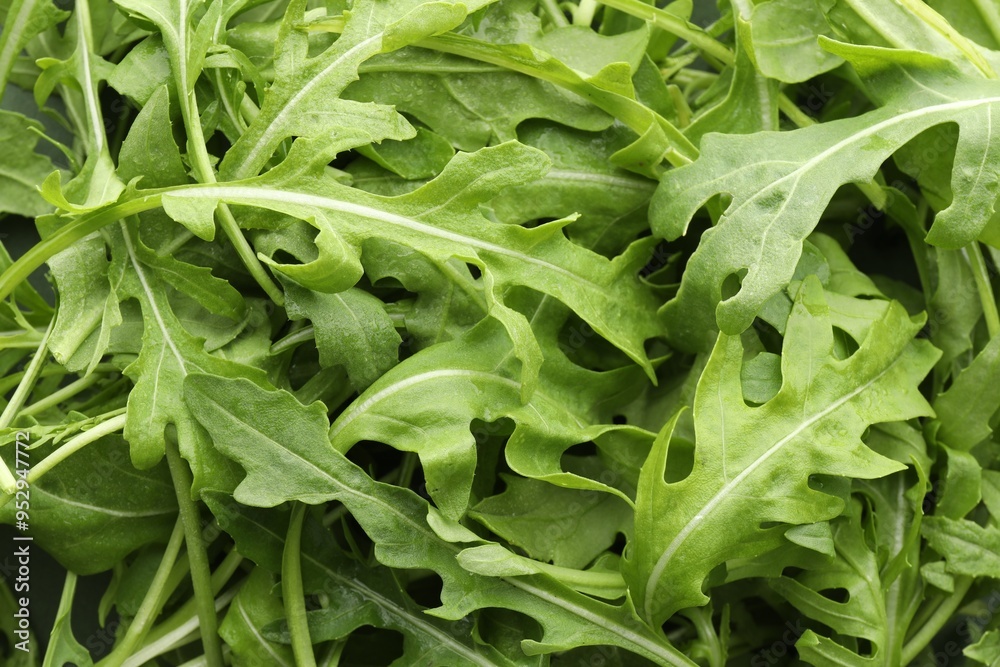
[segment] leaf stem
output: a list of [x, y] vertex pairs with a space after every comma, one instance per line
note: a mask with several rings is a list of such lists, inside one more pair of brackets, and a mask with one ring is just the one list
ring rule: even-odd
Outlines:
[[[64, 654], [60, 657], [60, 648], [65, 640], [59, 641], [55, 639], [57, 633], [63, 624], [68, 625], [65, 629], [72, 639], [72, 631], [70, 619], [77, 582], [77, 575], [71, 571], [67, 571], [62, 592], [56, 614], [56, 620], [50, 637], [50, 641], [43, 660], [43, 667], [55, 667], [55, 665], [64, 665], [63, 660], [68, 656]], [[78, 650], [85, 651], [81, 645]]]
[[956, 579], [954, 592], [944, 599], [934, 612], [916, 633], [904, 645], [902, 651], [902, 665], [909, 665], [920, 653], [934, 638], [940, 630], [952, 617], [963, 601], [973, 582], [972, 577], [961, 577]]
[[96, 441], [105, 436], [120, 430], [125, 427], [126, 415], [123, 413], [97, 425], [90, 429], [74, 437], [32, 467], [28, 477], [29, 483], [35, 483], [54, 467], [73, 454], [89, 444]]
[[282, 576], [281, 585], [285, 612], [290, 633], [293, 652], [298, 667], [317, 667], [307, 621], [301, 569], [301, 536], [306, 507], [303, 503], [295, 503], [291, 515], [282, 558]]
[[972, 269], [981, 302], [988, 331], [991, 338], [996, 337], [1000, 332], [1000, 316], [997, 309], [996, 299], [993, 291], [988, 269], [980, 247], [978, 241], [974, 241], [964, 249]]
[[0, 299], [4, 299], [8, 296], [37, 269], [51, 257], [89, 234], [126, 217], [152, 209], [157, 208], [161, 205], [162, 195], [159, 191], [126, 201], [109, 205], [85, 214], [66, 224], [44, 240], [34, 245], [0, 275]]
[[569, 25], [569, 23], [559, 6], [557, 0], [541, 0], [541, 4], [544, 9], [546, 14], [552, 21], [556, 27], [565, 27]]
[[[46, 332], [13, 395], [0, 416], [0, 429], [9, 427], [32, 390], [40, 372], [48, 356], [48, 341], [54, 326], [55, 319], [53, 317]], [[13, 494], [16, 488], [16, 482], [9, 468], [5, 462], [0, 461], [0, 487], [4, 496]]]
[[[182, 90], [181, 81], [177, 80], [178, 94], [181, 98], [182, 117], [188, 136], [188, 151], [194, 174], [199, 182], [206, 184], [216, 184], [217, 180], [207, 150], [194, 89]], [[268, 274], [247, 241], [227, 204], [220, 203], [216, 210], [216, 216], [223, 231], [229, 239], [247, 270], [274, 303], [279, 306], [284, 305], [284, 295]], [[180, 30], [186, 30], [188, 26], [181, 26]]]
[[25, 416], [33, 415], [39, 413], [56, 406], [63, 401], [73, 397], [101, 381], [103, 379], [101, 375], [97, 374], [90, 374], [71, 383], [20, 410], [20, 415]]
[[700, 640], [708, 647], [708, 658], [710, 667], [724, 667], [726, 660], [726, 650], [720, 641], [717, 631], [712, 622], [712, 613], [710, 607], [699, 607], [687, 611], [683, 614], [694, 624]]
[[685, 40], [707, 54], [726, 65], [732, 65], [735, 61], [735, 57], [726, 45], [714, 39], [697, 26], [655, 6], [645, 4], [639, 0], [598, 0], [603, 4], [652, 23], [655, 26]]
[[598, 5], [597, 0], [581, 0], [573, 12], [573, 25], [589, 26], [593, 23]]
[[[149, 664], [157, 657], [194, 641], [199, 637], [199, 617], [195, 614], [190, 614], [180, 622], [156, 639], [147, 642], [125, 661], [122, 667], [142, 667]], [[214, 608], [217, 614], [230, 603], [239, 589], [233, 588], [220, 595], [214, 602]], [[199, 664], [209, 666], [207, 655], [203, 655]]]
[[[175, 642], [178, 634], [187, 635], [182, 631], [193, 619], [197, 620], [196, 600], [189, 599], [169, 617], [150, 631], [143, 642], [139, 652], [144, 654], [154, 647]], [[225, 585], [237, 570], [243, 559], [241, 554], [233, 548], [212, 574], [211, 582], [213, 595], [218, 595]], [[216, 599], [215, 605], [218, 610], [220, 600]], [[238, 586], [232, 591], [235, 593]]]
[[218, 623], [211, 580], [211, 571], [205, 546], [201, 531], [201, 520], [198, 508], [190, 495], [193, 481], [191, 472], [187, 464], [181, 457], [176, 439], [168, 435], [165, 444], [166, 456], [174, 486], [185, 534], [185, 538], [190, 564], [192, 584], [196, 601], [203, 646], [209, 667], [223, 667], [222, 651], [218, 633]]
[[133, 620], [122, 639], [109, 656], [100, 661], [96, 667], [120, 667], [131, 655], [135, 647], [149, 631], [151, 623], [162, 608], [173, 587], [168, 584], [184, 540], [184, 522], [179, 516], [164, 552], [163, 556], [148, 590]]
[[897, 2], [910, 11], [926, 24], [950, 42], [988, 79], [997, 79], [997, 74], [973, 42], [959, 32], [938, 12], [920, 0], [897, 0]]
[[272, 344], [269, 354], [272, 356], [276, 356], [293, 349], [304, 343], [314, 339], [314, 326], [308, 325], [283, 337]]
[[612, 571], [602, 572], [584, 571], [535, 561], [532, 565], [552, 577], [569, 587], [574, 589], [601, 590], [608, 591], [612, 597], [616, 597], [624, 592], [627, 587], [621, 573]]
[[14, 393], [0, 416], [0, 429], [4, 429], [10, 426], [20, 411], [34, 387], [42, 367], [48, 357], [48, 341], [56, 319], [52, 319], [36, 351]]

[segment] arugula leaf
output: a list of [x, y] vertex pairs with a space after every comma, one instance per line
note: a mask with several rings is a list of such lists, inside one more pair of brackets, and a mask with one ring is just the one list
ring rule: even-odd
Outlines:
[[696, 439], [693, 469], [681, 480], [664, 484], [664, 469], [668, 464], [675, 419], [660, 434], [641, 475], [636, 501], [636, 539], [625, 559], [624, 571], [630, 584], [630, 596], [642, 616], [656, 626], [680, 609], [706, 603], [701, 584], [713, 568], [729, 559], [764, 553], [780, 544], [788, 525], [833, 519], [842, 509], [842, 500], [809, 487], [809, 475], [838, 475], [870, 480], [899, 470], [901, 466], [869, 450], [859, 439], [868, 424], [930, 415], [929, 407], [916, 388], [936, 360], [936, 350], [913, 339], [919, 329], [898, 304], [891, 304], [853, 355], [842, 361], [832, 358], [833, 336], [826, 302], [817, 278], [803, 282], [787, 325], [780, 392], [759, 408], [744, 405], [740, 382], [743, 346], [739, 337], [721, 336], [700, 379], [694, 405]]
[[398, 349], [401, 339], [383, 305], [376, 297], [360, 289], [352, 289], [334, 294], [323, 294], [304, 289], [287, 280], [285, 284], [286, 304], [289, 318], [293, 320], [308, 318], [313, 324], [321, 363], [325, 366], [344, 365], [355, 388], [362, 392], [397, 363]]
[[[111, 230], [113, 257], [109, 274], [115, 282], [115, 290], [119, 298], [131, 297], [139, 301], [143, 319], [142, 347], [138, 357], [123, 372], [136, 383], [129, 395], [128, 414], [124, 434], [131, 447], [133, 461], [141, 469], [160, 461], [164, 453], [164, 437], [168, 426], [175, 428], [182, 454], [194, 467], [196, 490], [206, 486], [228, 488], [232, 473], [225, 459], [218, 456], [201, 429], [185, 407], [181, 397], [183, 379], [190, 373], [208, 371], [222, 375], [253, 378], [256, 382], [267, 383], [263, 372], [207, 353], [202, 341], [187, 331], [176, 317], [168, 297], [168, 282], [162, 270], [156, 271], [158, 264], [168, 264], [188, 284], [198, 286], [210, 277], [207, 272], [173, 260], [159, 258], [143, 245], [133, 224], [122, 223]], [[225, 296], [224, 283], [214, 287]], [[228, 301], [230, 307], [234, 300], [222, 298], [224, 304]], [[200, 294], [217, 296], [210, 291]]]
[[[974, 618], [995, 608], [1000, 497], [997, 378], [1000, 144], [991, 134], [1000, 74], [1000, 13], [992, 0], [783, 0], [651, 3], [646, 0], [76, 0], [64, 10], [46, 0], [0, 0], [0, 237], [0, 518], [31, 546], [31, 582], [66, 580], [61, 601], [19, 577], [0, 590], [6, 662], [85, 665], [530, 666], [912, 665], [965, 655], [966, 662], [996, 663], [996, 632]], [[75, 577], [111, 570], [104, 596], [84, 594]], [[95, 611], [103, 627], [75, 640], [69, 610], [79, 625]], [[29, 594], [31, 610], [59, 607], [54, 619], [19, 612]]]
[[10, 157], [5, 159], [0, 171], [0, 212], [29, 216], [37, 216], [48, 212], [50, 207], [44, 202], [35, 190], [53, 169], [51, 161], [46, 157], [35, 152], [41, 125], [21, 115], [5, 111], [0, 111], [0, 141], [10, 152]]
[[[396, 630], [406, 635], [404, 653], [398, 660], [400, 666], [408, 661], [428, 659], [438, 664], [508, 665], [515, 664], [487, 645], [476, 646], [456, 632], [465, 618], [453, 623], [429, 617], [400, 587], [387, 568], [358, 563], [342, 553], [330, 534], [317, 521], [308, 521], [304, 532], [303, 561], [305, 590], [315, 594], [322, 593], [330, 599], [326, 607], [309, 612], [311, 635], [317, 642], [344, 638], [359, 627], [365, 625]], [[281, 567], [280, 556], [284, 541], [284, 524], [272, 513], [234, 503], [230, 497], [212, 493], [206, 498], [218, 517], [224, 517], [227, 527], [245, 553], [260, 565], [254, 577], [259, 583], [246, 596], [268, 596], [270, 588], [265, 571], [278, 572]], [[262, 627], [258, 642], [268, 635], [287, 641], [287, 631], [272, 627]], [[272, 620], [279, 620], [282, 615], [278, 606]]]
[[[168, 190], [163, 196], [164, 207], [172, 217], [200, 224], [208, 222], [218, 202], [265, 208], [313, 222], [324, 233], [342, 238], [356, 248], [362, 238], [372, 237], [401, 241], [440, 261], [454, 257], [478, 265], [492, 281], [494, 300], [489, 312], [503, 320], [516, 340], [522, 338], [523, 320], [502, 307], [502, 290], [520, 284], [551, 295], [572, 308], [599, 333], [652, 373], [643, 345], [646, 339], [658, 334], [660, 329], [650, 314], [651, 297], [636, 278], [649, 243], [638, 242], [611, 262], [568, 241], [559, 231], [568, 221], [558, 221], [531, 229], [492, 223], [483, 218], [477, 207], [509, 186], [539, 177], [547, 165], [543, 154], [512, 141], [469, 154], [459, 154], [439, 177], [406, 196], [391, 198], [373, 196], [323, 178], [320, 170], [299, 163], [294, 152], [285, 163], [258, 180], [244, 184]], [[519, 357], [527, 364], [529, 377], [537, 372], [537, 359], [530, 347], [519, 349]], [[337, 215], [340, 223], [334, 228], [330, 216]], [[309, 146], [303, 138], [295, 146]]]
[[[516, 609], [535, 617], [546, 631], [542, 642], [523, 640], [522, 649], [531, 654], [596, 643], [610, 643], [674, 666], [692, 664], [667, 642], [636, 623], [627, 609], [614, 607], [574, 593], [547, 579], [496, 580], [488, 586], [462, 569], [454, 559], [457, 549], [437, 536], [426, 523], [427, 505], [409, 490], [376, 482], [327, 444], [326, 421], [322, 405], [302, 406], [286, 393], [266, 393], [241, 380], [228, 381], [203, 375], [188, 377], [185, 393], [203, 424], [213, 436], [217, 446], [244, 465], [249, 475], [235, 491], [235, 499], [259, 506], [273, 506], [291, 498], [314, 503], [335, 497], [344, 503], [376, 543], [376, 555], [380, 562], [394, 568], [432, 568], [443, 577], [442, 606], [435, 615], [455, 620], [482, 606], [500, 606]], [[246, 408], [249, 397], [268, 402], [272, 411], [279, 405], [296, 417], [277, 422], [261, 420], [261, 411]], [[286, 483], [276, 489], [267, 471], [278, 459], [286, 473]]]
[[279, 600], [271, 594], [274, 583], [273, 577], [263, 568], [254, 568], [234, 599], [219, 630], [232, 649], [234, 657], [234, 665], [253, 665], [265, 659], [272, 664], [282, 667], [292, 667], [294, 660], [290, 648], [267, 640], [263, 635], [263, 628], [269, 623], [283, 617], [283, 609]]
[[[942, 123], [958, 123], [960, 130], [952, 182], [953, 204], [937, 216], [926, 241], [947, 248], [958, 248], [977, 238], [992, 214], [998, 176], [992, 165], [995, 146], [987, 130], [994, 111], [993, 83], [965, 75], [934, 56], [899, 51], [900, 62], [890, 65], [886, 75], [892, 82], [891, 93], [880, 108], [860, 116], [820, 124], [790, 132], [709, 136], [703, 141], [701, 158], [692, 165], [666, 173], [652, 204], [651, 216], [655, 233], [670, 239], [683, 235], [696, 211], [716, 194], [730, 194], [732, 202], [716, 226], [705, 233], [684, 274], [678, 296], [666, 305], [663, 315], [672, 341], [686, 349], [705, 350], [717, 329], [731, 335], [748, 328], [764, 303], [790, 279], [801, 252], [801, 242], [815, 227], [825, 207], [843, 183], [868, 183], [884, 161], [915, 136]], [[823, 43], [864, 72], [877, 47], [848, 46], [828, 41]], [[724, 294], [724, 281], [734, 274], [740, 278], [735, 294]]]
[[225, 157], [221, 165], [221, 173], [229, 181], [256, 175], [265, 165], [278, 145], [288, 136], [314, 138], [325, 137], [334, 127], [361, 128], [375, 140], [390, 139], [402, 140], [412, 136], [413, 128], [389, 107], [356, 103], [339, 98], [345, 87], [356, 77], [359, 64], [381, 52], [394, 50], [433, 34], [454, 28], [463, 21], [467, 13], [487, 4], [491, 0], [476, 0], [467, 4], [408, 0], [389, 5], [368, 0], [355, 3], [341, 37], [321, 55], [309, 58], [307, 37], [296, 30], [295, 23], [302, 20], [306, 2], [295, 2], [286, 12], [275, 56], [276, 79], [259, 114]]
[[3, 21], [3, 29], [0, 33], [0, 99], [2, 99], [7, 87], [7, 83], [17, 57], [28, 43], [40, 34], [66, 18], [68, 14], [46, 0], [13, 0], [0, 6], [0, 17]]
[[[73, 468], [58, 466], [31, 487], [31, 505], [34, 511], [33, 533], [36, 541], [70, 570], [83, 575], [105, 571], [137, 548], [152, 541], [164, 541], [176, 520], [177, 509], [172, 487], [163, 465], [142, 471], [134, 469], [129, 460], [126, 447], [119, 436], [106, 436], [97, 443], [75, 454]], [[13, 522], [16, 510], [14, 503], [9, 503], [0, 509], [0, 521]]]

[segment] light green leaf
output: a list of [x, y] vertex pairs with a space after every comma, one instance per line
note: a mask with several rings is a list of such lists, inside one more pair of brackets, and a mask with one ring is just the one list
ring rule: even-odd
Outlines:
[[102, 358], [108, 348], [112, 330], [122, 321], [117, 295], [112, 291], [108, 273], [109, 267], [104, 239], [95, 234], [79, 241], [48, 260], [59, 298], [59, 308], [48, 346], [56, 360], [66, 366], [67, 370], [76, 372], [85, 368], [89, 373]]
[[[619, 532], [625, 532], [631, 522], [631, 511], [626, 503], [614, 495], [592, 491], [562, 488], [539, 481], [507, 475], [501, 475], [507, 488], [503, 493], [484, 499], [470, 510], [470, 516], [513, 545], [523, 549], [532, 558], [571, 568], [583, 568], [602, 552], [612, 546]], [[597, 476], [601, 471], [595, 470], [589, 477]]]
[[[1000, 112], [1000, 88], [988, 81], [973, 79], [952, 69], [901, 71], [899, 87], [883, 106], [860, 116], [823, 123], [790, 132], [708, 136], [702, 144], [702, 155], [694, 164], [668, 172], [652, 201], [651, 220], [654, 232], [671, 240], [683, 234], [697, 211], [715, 194], [730, 194], [733, 200], [717, 225], [702, 235], [699, 247], [688, 263], [678, 294], [663, 311], [673, 342], [687, 350], [707, 350], [717, 329], [732, 335], [748, 328], [766, 300], [779, 291], [791, 277], [802, 250], [801, 241], [812, 231], [837, 189], [844, 184], [869, 182], [884, 161], [915, 135], [944, 123], [958, 123], [960, 133], [952, 180], [953, 204], [938, 215], [926, 240], [946, 248], [956, 248], [976, 239], [990, 218], [1000, 181], [1000, 143], [990, 136], [991, 119]], [[739, 289], [732, 296], [723, 293], [723, 285], [731, 275], [741, 276]], [[947, 88], [947, 100], [928, 90]]]
[[[637, 276], [651, 244], [642, 239], [611, 262], [566, 240], [560, 230], [569, 221], [558, 221], [530, 229], [486, 221], [478, 206], [510, 186], [525, 183], [543, 174], [548, 164], [543, 153], [512, 142], [455, 157], [440, 176], [412, 193], [398, 197], [378, 197], [340, 184], [307, 167], [293, 154], [278, 168], [257, 179], [243, 183], [173, 189], [162, 196], [167, 212], [184, 220], [208, 220], [219, 201], [270, 209], [313, 222], [322, 230], [335, 227], [330, 216], [338, 216], [334, 231], [356, 248], [372, 237], [406, 244], [440, 262], [455, 258], [479, 266], [492, 284], [492, 314], [503, 319], [515, 340], [524, 341], [522, 318], [504, 310], [503, 293], [508, 287], [523, 285], [552, 296], [567, 305], [599, 333], [652, 374], [644, 346], [645, 340], [660, 333], [650, 308], [656, 301]], [[516, 354], [528, 363], [527, 376], [537, 374], [537, 354], [530, 344], [521, 344]], [[309, 155], [308, 141], [299, 139], [294, 146]]]
[[[141, 306], [143, 323], [142, 342], [138, 357], [123, 372], [136, 383], [128, 398], [128, 413], [124, 434], [130, 445], [134, 464], [141, 469], [154, 465], [164, 456], [164, 442], [169, 425], [175, 429], [181, 453], [192, 465], [195, 491], [205, 486], [225, 489], [233, 480], [234, 471], [229, 461], [216, 452], [204, 432], [187, 410], [182, 399], [182, 381], [191, 372], [209, 372], [228, 377], [248, 377], [259, 383], [266, 383], [263, 372], [207, 353], [202, 339], [196, 337], [182, 325], [169, 299], [168, 284], [157, 265], [164, 263], [196, 282], [199, 274], [204, 278], [209, 269], [196, 269], [170, 258], [159, 258], [141, 243], [135, 225], [122, 223], [109, 229], [112, 240], [112, 265], [109, 270], [118, 298], [134, 297]], [[217, 295], [225, 301], [227, 292], [223, 290]]]
[[998, 667], [1000, 664], [1000, 630], [994, 629], [986, 632], [973, 644], [964, 648], [962, 653], [968, 658], [978, 663], [991, 667]]
[[360, 289], [353, 289], [333, 294], [325, 294], [309, 290], [285, 280], [286, 307], [290, 320], [308, 319], [312, 322], [321, 364], [328, 367], [340, 365], [344, 366], [356, 390], [363, 391], [398, 363], [398, 349], [401, 339], [385, 309], [385, 305], [374, 296]]
[[[275, 584], [274, 576], [261, 567], [256, 567], [250, 573], [233, 600], [219, 628], [219, 635], [225, 639], [232, 652], [232, 659], [234, 667], [292, 667], [295, 663], [291, 648], [266, 639], [263, 634], [263, 628], [270, 623], [285, 617], [281, 600], [272, 594]], [[226, 523], [226, 529], [236, 530], [232, 523]]]
[[948, 572], [959, 575], [982, 577], [1000, 578], [1000, 530], [993, 526], [983, 527], [969, 520], [934, 516], [925, 518], [923, 525], [923, 534], [932, 548], [944, 556]]
[[821, 474], [877, 479], [903, 467], [871, 451], [859, 439], [869, 424], [928, 415], [931, 410], [917, 388], [938, 355], [927, 343], [912, 340], [921, 328], [895, 303], [875, 322], [855, 353], [844, 361], [832, 357], [833, 337], [826, 300], [817, 278], [808, 278], [799, 291], [785, 334], [781, 390], [761, 407], [748, 407], [743, 401], [740, 379], [743, 351], [740, 337], [721, 335], [699, 382], [694, 407], [696, 439], [693, 470], [679, 482], [663, 483], [676, 416], [662, 431], [642, 472], [636, 500], [636, 537], [623, 564], [632, 600], [646, 621], [657, 625], [678, 610], [707, 602], [701, 587], [710, 570], [727, 560], [764, 553], [781, 545], [786, 526], [831, 519], [844, 507], [840, 499], [809, 487], [809, 475]]
[[821, 48], [818, 39], [820, 35], [833, 36], [817, 0], [770, 0], [754, 6], [750, 22], [754, 60], [764, 76], [787, 83], [794, 83], [806, 81], [843, 63], [842, 59]]
[[[169, 104], [168, 86], [160, 86], [145, 104], [134, 121], [122, 145], [119, 157], [119, 176], [127, 183], [138, 177], [142, 177], [141, 186], [149, 189], [182, 184], [188, 181], [187, 173], [173, 136]], [[204, 230], [191, 230], [204, 237]]]
[[[372, 440], [385, 442], [400, 450], [417, 452], [422, 463], [429, 493], [447, 517], [456, 518], [466, 511], [477, 461], [476, 440], [484, 440], [491, 428], [469, 429], [474, 418], [491, 423], [506, 417], [513, 420], [516, 426], [507, 444], [507, 461], [516, 472], [564, 486], [613, 493], [627, 500], [620, 474], [611, 475], [619, 484], [605, 484], [579, 474], [563, 471], [561, 457], [568, 447], [622, 430], [602, 420], [609, 410], [602, 402], [613, 404], [617, 394], [626, 393], [637, 377], [627, 372], [596, 373], [584, 371], [552, 353], [546, 358], [538, 386], [527, 403], [522, 403], [523, 389], [510, 340], [494, 320], [486, 320], [458, 340], [421, 351], [380, 378], [339, 415], [329, 430], [335, 449], [345, 453], [359, 441]], [[648, 440], [637, 434], [633, 439], [614, 440], [608, 447], [618, 446], [615, 456], [644, 455]]]
[[623, 251], [647, 226], [645, 217], [649, 200], [655, 188], [654, 182], [616, 167], [610, 163], [610, 157], [631, 141], [623, 127], [615, 126], [601, 133], [585, 133], [554, 125], [538, 123], [521, 127], [518, 136], [521, 142], [544, 151], [552, 161], [552, 166], [541, 179], [509, 188], [489, 203], [498, 219], [509, 223], [520, 224], [541, 219], [557, 219], [579, 214], [578, 218], [565, 228], [567, 236], [581, 246], [607, 256], [612, 256]]
[[15, 61], [27, 44], [37, 36], [65, 19], [69, 14], [59, 9], [49, 0], [11, 0], [10, 4], [5, 3], [0, 34], [0, 100], [3, 97], [11, 72], [15, 65]]
[[995, 392], [983, 391], [984, 387], [995, 386], [1000, 378], [1000, 338], [995, 338], [978, 354], [971, 364], [958, 375], [947, 390], [935, 398], [933, 405], [940, 423], [937, 433], [938, 440], [956, 449], [967, 452], [989, 436], [992, 432], [990, 425], [991, 419], [1000, 407], [1000, 397]]
[[947, 457], [947, 470], [941, 484], [941, 488], [935, 515], [955, 519], [962, 519], [977, 506], [982, 498], [981, 491], [982, 468], [974, 456], [966, 451], [956, 450], [944, 445], [938, 445]]
[[295, 2], [287, 9], [279, 36], [275, 60], [276, 78], [257, 116], [226, 156], [219, 167], [224, 178], [234, 180], [256, 175], [266, 164], [279, 144], [290, 136], [313, 138], [325, 137], [340, 127], [361, 129], [377, 141], [388, 139], [402, 140], [414, 136], [414, 130], [404, 118], [388, 106], [360, 103], [341, 98], [341, 92], [356, 78], [360, 64], [382, 51], [393, 51], [428, 36], [454, 28], [464, 20], [466, 14], [488, 4], [492, 0], [471, 0], [467, 3], [406, 0], [389, 4], [365, 0], [354, 4], [341, 36], [327, 50], [313, 57], [308, 56], [308, 37], [300, 32], [296, 23], [302, 20], [305, 2]]

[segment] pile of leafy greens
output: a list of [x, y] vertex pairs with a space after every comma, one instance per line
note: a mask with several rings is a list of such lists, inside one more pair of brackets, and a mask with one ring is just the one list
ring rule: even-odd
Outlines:
[[[986, 0], [677, 0], [663, 7], [633, 0], [0, 0], [0, 210], [6, 247], [0, 252], [1, 522], [20, 526], [67, 573], [54, 624], [18, 648], [15, 582], [0, 590], [1, 661], [7, 666], [293, 666], [500, 667], [1000, 665], [1000, 343], [996, 284], [1000, 250], [1000, 1]], [[76, 596], [77, 578], [103, 572], [108, 586], [100, 600]], [[28, 439], [30, 468], [17, 460], [15, 439]], [[14, 501], [26, 481], [31, 502]]]

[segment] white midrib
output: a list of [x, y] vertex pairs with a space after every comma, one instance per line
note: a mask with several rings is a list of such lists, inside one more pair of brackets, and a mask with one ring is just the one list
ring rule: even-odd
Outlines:
[[337, 576], [342, 584], [357, 591], [363, 596], [369, 598], [388, 613], [398, 618], [406, 625], [416, 626], [422, 633], [434, 638], [442, 645], [448, 647], [451, 652], [466, 658], [469, 662], [486, 667], [496, 667], [497, 663], [471, 649], [432, 624], [400, 607], [380, 594], [356, 581]]
[[41, 495], [47, 495], [58, 499], [60, 503], [85, 510], [94, 512], [118, 518], [136, 519], [139, 518], [148, 518], [160, 516], [173, 515], [176, 513], [176, 508], [146, 511], [124, 511], [98, 506], [64, 497], [45, 490], [39, 487], [35, 492]]
[[[89, 116], [91, 123], [91, 128], [94, 135], [94, 154], [100, 153], [104, 148], [104, 132], [101, 114], [96, 98], [96, 89], [93, 82], [90, 59], [90, 51], [91, 47], [90, 40], [91, 27], [81, 24], [79, 35], [81, 42], [79, 49], [81, 54], [83, 74], [84, 75], [83, 90]], [[78, 16], [83, 17], [84, 13], [78, 13]]]
[[247, 169], [251, 169], [259, 156], [262, 150], [266, 149], [274, 133], [284, 129], [282, 125], [286, 116], [294, 112], [295, 108], [329, 73], [349, 60], [356, 54], [364, 51], [377, 42], [381, 44], [383, 33], [380, 32], [360, 42], [346, 51], [328, 65], [316, 76], [298, 90], [281, 109], [260, 136], [243, 161], [240, 169], [236, 172], [234, 180], [248, 176]]
[[694, 663], [679, 655], [666, 649], [661, 645], [637, 633], [631, 629], [623, 625], [609, 621], [606, 617], [594, 613], [579, 605], [574, 604], [565, 598], [550, 594], [518, 578], [504, 577], [505, 581], [511, 585], [539, 598], [553, 605], [561, 608], [593, 624], [608, 630], [614, 634], [627, 640], [635, 646], [640, 647], [652, 655], [664, 660], [669, 664], [678, 667], [692, 667]]
[[404, 390], [419, 383], [445, 377], [477, 377], [483, 375], [481, 371], [449, 369], [431, 371], [412, 376], [377, 392], [349, 411], [345, 419], [341, 420], [330, 430], [329, 438], [332, 442], [344, 429], [358, 417], [362, 415], [373, 405], [392, 395]]
[[670, 561], [686, 540], [702, 523], [739, 485], [786, 445], [817, 422], [826, 417], [869, 388], [891, 370], [899, 360], [898, 356], [890, 364], [869, 381], [830, 404], [804, 421], [773, 445], [729, 482], [724, 485], [684, 527], [680, 530], [661, 555], [652, 569], [645, 590], [644, 612], [647, 619], [653, 618], [652, 607], [656, 588], [663, 573]]
[[295, 192], [242, 186], [219, 186], [189, 188], [170, 192], [169, 196], [179, 198], [207, 198], [225, 201], [270, 202], [337, 211], [384, 222], [427, 235], [505, 256], [561, 274], [577, 283], [599, 287], [587, 278], [552, 263], [485, 241], [446, 230], [399, 215], [362, 205], [321, 196]]
[[545, 175], [542, 180], [555, 180], [588, 182], [641, 191], [651, 191], [657, 187], [655, 182], [613, 175], [571, 170], [551, 169]]
[[163, 339], [175, 358], [183, 374], [187, 376], [187, 371], [183, 356], [180, 353], [170, 334], [144, 272], [137, 259], [134, 247], [127, 227], [124, 222], [120, 222], [130, 262], [137, 275], [150, 307], [152, 313], [162, 333]]
[[281, 656], [274, 651], [270, 644], [260, 633], [257, 628], [247, 614], [241, 598], [237, 597], [235, 603], [235, 607], [243, 621], [250, 630], [261, 646], [266, 650], [269, 655], [275, 662], [283, 667], [291, 667]]
[[[899, 619], [901, 614], [902, 593], [903, 595], [901, 576], [897, 575], [885, 594], [886, 638], [886, 645], [883, 650], [891, 651], [896, 643], [902, 644], [902, 639], [897, 636], [904, 630], [898, 623], [890, 622]], [[889, 560], [899, 557], [905, 545], [906, 515], [906, 502], [902, 477], [898, 477], [896, 482], [895, 505], [896, 513], [892, 534], [892, 549]]]
[[[180, 84], [180, 89], [179, 93], [184, 99], [181, 104], [186, 104], [188, 99], [188, 60], [187, 45], [188, 23], [188, 4], [187, 0], [177, 0], [179, 7], [178, 15], [179, 17], [179, 23], [176, 35], [178, 47], [178, 76]], [[199, 121], [196, 117], [195, 122]]]
[[[507, 385], [517, 392], [521, 391], [521, 383], [495, 374], [483, 371], [456, 369], [443, 369], [414, 375], [377, 392], [355, 407], [348, 409], [343, 420], [336, 423], [330, 433], [329, 438], [332, 441], [354, 421], [363, 415], [372, 406], [388, 397], [419, 383], [445, 377], [467, 377], [482, 378], [495, 383]], [[554, 405], [562, 405], [543, 393], [536, 390], [532, 396]], [[581, 427], [586, 426], [578, 417], [566, 409], [565, 412]]]
[[805, 174], [821, 164], [830, 156], [855, 143], [871, 137], [886, 128], [908, 120], [934, 115], [940, 112], [953, 112], [990, 104], [1000, 103], [1000, 97], [991, 97], [972, 100], [966, 100], [925, 107], [893, 116], [874, 125], [841, 140], [805, 162], [797, 168], [759, 191], [726, 214], [726, 218], [732, 218], [748, 205], [769, 194], [787, 181], [800, 178]]

